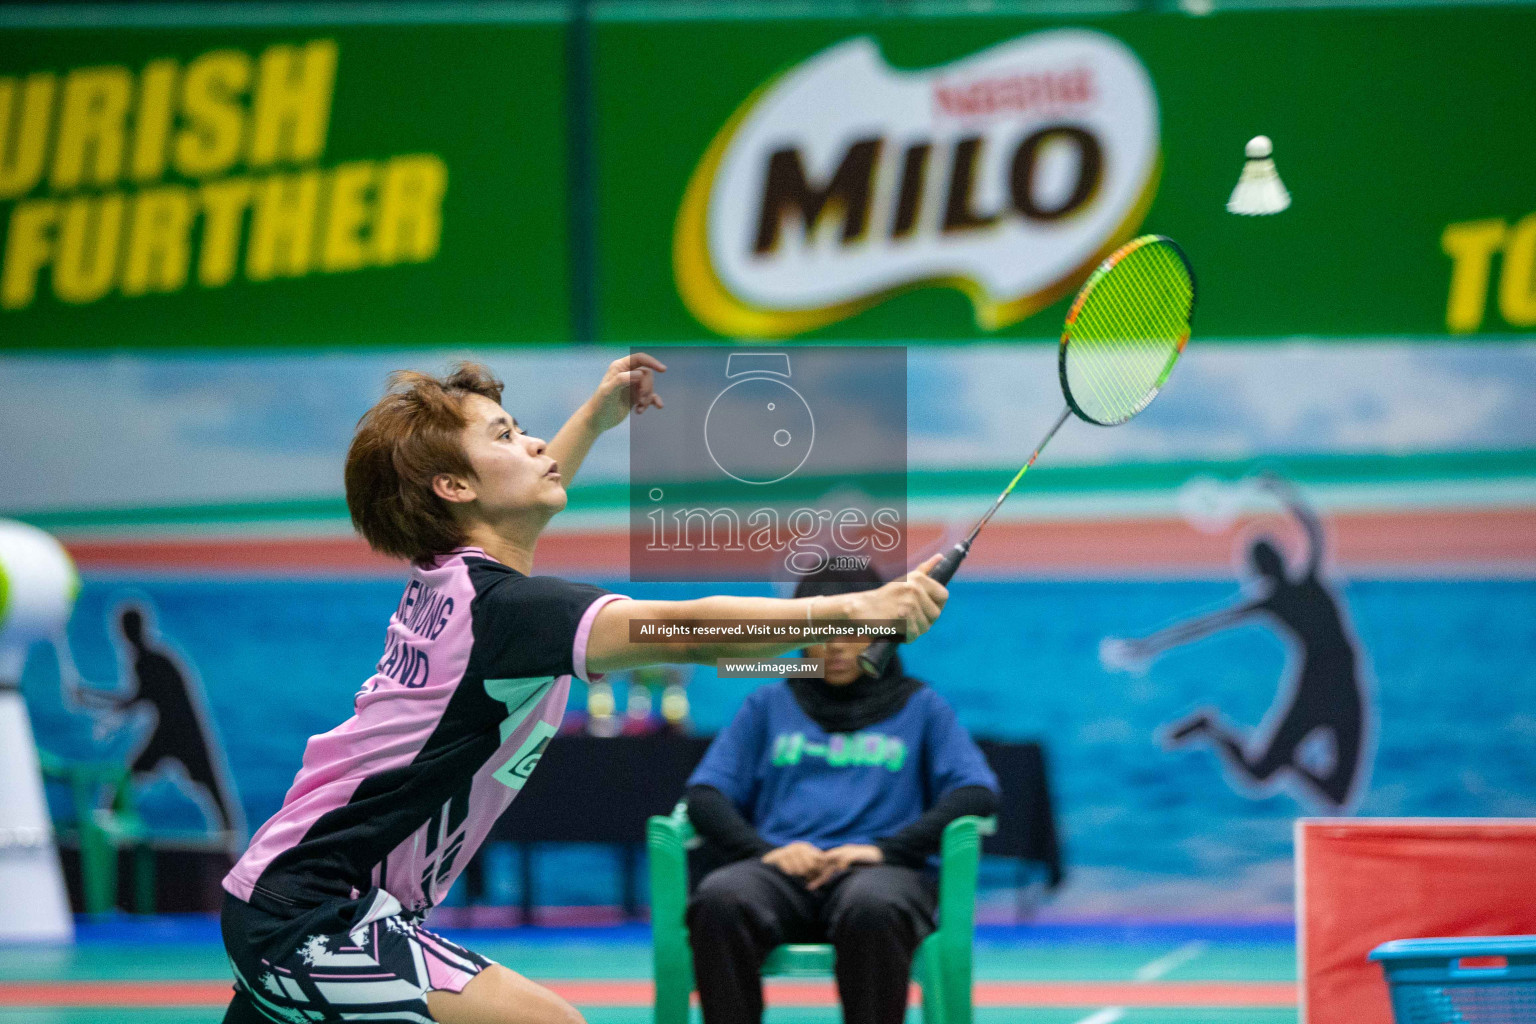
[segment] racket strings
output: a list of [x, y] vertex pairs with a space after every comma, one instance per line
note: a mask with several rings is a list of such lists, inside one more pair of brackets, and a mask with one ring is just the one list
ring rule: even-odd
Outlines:
[[1086, 418], [1105, 425], [1124, 422], [1147, 405], [1164, 383], [1188, 336], [1194, 285], [1182, 256], [1162, 239], [1150, 239], [1128, 253], [1093, 280], [1064, 337], [1063, 370], [1068, 397]]
[[1135, 268], [1127, 262], [1119, 275], [1106, 275], [1080, 314], [1074, 339], [1078, 344], [1077, 351], [1068, 353], [1075, 358], [1080, 393], [1085, 387], [1100, 411], [1118, 410], [1133, 403], [1135, 390], [1126, 372], [1122, 371], [1121, 360], [1139, 362], [1144, 353], [1144, 345], [1135, 336], [1135, 327], [1122, 312], [1135, 290], [1133, 279]]

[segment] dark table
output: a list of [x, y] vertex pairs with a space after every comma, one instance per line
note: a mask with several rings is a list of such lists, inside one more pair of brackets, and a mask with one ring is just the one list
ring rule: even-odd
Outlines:
[[[618, 851], [625, 915], [637, 916], [639, 902], [635, 879], [649, 816], [670, 813], [682, 795], [686, 781], [708, 747], [710, 737], [659, 734], [608, 738], [575, 735], [554, 737], [522, 792], [492, 830], [491, 839], [515, 843], [521, 847], [523, 921], [532, 923], [537, 903], [532, 866], [532, 845], [549, 842], [587, 842], [614, 845]], [[1002, 791], [997, 833], [984, 841], [986, 854], [1015, 858], [1043, 870], [1047, 885], [1054, 888], [1064, 877], [1043, 747], [1036, 742], [977, 741], [999, 779]]]

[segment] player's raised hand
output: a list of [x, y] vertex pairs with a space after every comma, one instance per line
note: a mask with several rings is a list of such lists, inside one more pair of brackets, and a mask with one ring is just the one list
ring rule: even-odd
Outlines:
[[631, 410], [640, 415], [648, 407], [664, 408], [664, 403], [655, 389], [655, 374], [665, 372], [667, 367], [654, 357], [644, 353], [634, 353], [613, 361], [606, 369], [603, 379], [589, 401], [593, 410], [594, 421], [600, 430], [607, 430], [619, 424]]

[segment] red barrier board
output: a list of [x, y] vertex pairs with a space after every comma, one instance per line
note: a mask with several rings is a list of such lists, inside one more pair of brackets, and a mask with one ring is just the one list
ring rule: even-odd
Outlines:
[[1536, 819], [1321, 819], [1296, 822], [1297, 914], [1301, 981], [1301, 1024], [1394, 1024], [1382, 969], [1366, 957], [1380, 943], [1402, 938], [1536, 934]]

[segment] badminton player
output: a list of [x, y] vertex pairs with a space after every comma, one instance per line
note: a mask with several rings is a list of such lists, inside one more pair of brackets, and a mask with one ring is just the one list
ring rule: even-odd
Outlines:
[[633, 601], [588, 585], [533, 575], [534, 553], [541, 530], [566, 504], [566, 489], [598, 435], [634, 412], [663, 407], [653, 379], [665, 366], [640, 353], [612, 362], [593, 395], [548, 443], [526, 434], [500, 404], [502, 385], [482, 367], [464, 363], [445, 379], [404, 371], [360, 422], [345, 464], [347, 500], [354, 524], [374, 550], [411, 561], [411, 574], [389, 624], [377, 669], [356, 694], [353, 716], [333, 730], [310, 739], [291, 791], [224, 881], [223, 935], [236, 979], [226, 1023], [338, 1021], [528, 1024], [581, 1021], [575, 1009], [555, 994], [510, 970], [425, 930], [422, 919], [451, 886], [531, 772], [562, 717], [571, 680], [661, 662], [711, 663], [721, 657], [762, 657], [786, 653], [794, 643], [633, 643], [630, 620], [807, 618], [813, 600], [817, 620], [898, 619], [916, 637], [938, 617], [948, 593], [927, 575], [937, 557], [903, 580], [866, 592], [819, 598], [783, 599], [718, 596], [679, 602]]

